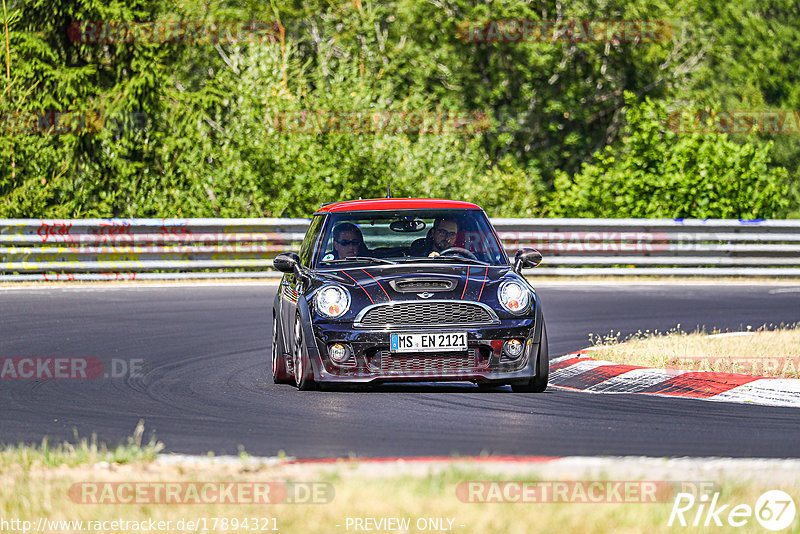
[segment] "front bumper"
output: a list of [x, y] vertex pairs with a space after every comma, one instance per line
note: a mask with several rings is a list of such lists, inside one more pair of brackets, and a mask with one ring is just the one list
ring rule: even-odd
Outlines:
[[[445, 327], [407, 328], [372, 330], [353, 327], [351, 323], [322, 323], [312, 325], [313, 337], [318, 360], [315, 366], [315, 380], [324, 383], [372, 383], [395, 382], [469, 381], [483, 383], [506, 383], [527, 382], [534, 375], [539, 343], [534, 318], [521, 318], [510, 320], [501, 320], [499, 324], [476, 327], [449, 326]], [[411, 353], [391, 353], [390, 348], [391, 333], [421, 333], [432, 334], [467, 332], [467, 350]], [[347, 348], [349, 356], [340, 364], [335, 363], [328, 355], [329, 346], [338, 342]], [[503, 349], [503, 342], [512, 339], [519, 339], [523, 344], [522, 354], [513, 360]]]

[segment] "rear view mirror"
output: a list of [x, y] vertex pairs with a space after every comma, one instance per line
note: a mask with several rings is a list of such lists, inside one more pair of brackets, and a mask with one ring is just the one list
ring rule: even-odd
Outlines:
[[404, 232], [409, 233], [422, 231], [426, 227], [426, 223], [419, 219], [414, 219], [408, 218], [393, 221], [389, 226], [392, 231], [399, 232]]

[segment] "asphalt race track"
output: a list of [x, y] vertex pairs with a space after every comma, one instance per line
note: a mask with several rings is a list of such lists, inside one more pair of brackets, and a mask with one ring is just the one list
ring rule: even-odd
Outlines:
[[[269, 456], [280, 452], [299, 457], [473, 455], [482, 453], [555, 456], [594, 455], [800, 457], [800, 409], [633, 395], [597, 395], [552, 388], [543, 394], [513, 394], [508, 387], [480, 393], [473, 384], [381, 386], [367, 391], [299, 392], [289, 385], [274, 386], [269, 375], [270, 313], [276, 285], [191, 285], [167, 286], [17, 288], [0, 290], [0, 358], [43, 357], [86, 357], [103, 359], [105, 370], [122, 374], [124, 365], [142, 365], [140, 376], [85, 380], [0, 380], [0, 443], [73, 440], [75, 428], [82, 438], [96, 433], [100, 440], [113, 443], [129, 437], [140, 418], [170, 452], [236, 454], [242, 445], [249, 454]], [[606, 285], [563, 282], [539, 286], [546, 316], [552, 358], [586, 346], [589, 333], [661, 329], [706, 327], [736, 330], [762, 324], [800, 321], [800, 286], [787, 284], [622, 284]]]

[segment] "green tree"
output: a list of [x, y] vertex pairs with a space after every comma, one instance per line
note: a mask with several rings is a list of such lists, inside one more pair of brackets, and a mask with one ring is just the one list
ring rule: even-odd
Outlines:
[[[165, 4], [158, 0], [118, 2], [54, 0], [11, 2], [7, 14], [10, 46], [0, 108], [5, 117], [48, 116], [64, 112], [86, 117], [99, 117], [98, 124], [135, 113], [156, 115], [162, 103], [161, 90], [164, 83], [165, 64], [170, 61], [170, 49], [147, 43], [94, 44], [81, 42], [69, 29], [75, 21], [124, 20], [156, 20]], [[131, 198], [118, 198], [119, 184], [138, 180], [137, 175], [155, 164], [140, 133], [130, 128], [101, 128], [99, 132], [85, 125], [68, 135], [8, 123], [0, 142], [0, 217], [60, 216], [110, 216], [123, 214], [122, 206]]]
[[[382, 195], [389, 182], [395, 195], [444, 196], [478, 201], [493, 215], [540, 215], [546, 212], [548, 191], [559, 176], [555, 213], [568, 209], [562, 198], [572, 187], [564, 177], [583, 176], [582, 163], [593, 169], [604, 154], [630, 159], [652, 175], [667, 176], [653, 166], [670, 155], [647, 151], [631, 152], [631, 140], [619, 138], [626, 125], [624, 91], [680, 107], [797, 109], [797, 6], [786, 0], [728, 2], [688, 0], [676, 5], [655, 0], [582, 0], [576, 3], [446, 0], [440, 2], [291, 0], [266, 3], [255, 0], [211, 0], [203, 3], [145, 0], [100, 2], [96, 0], [8, 0], [9, 50], [8, 73], [0, 72], [0, 114], [65, 110], [99, 112], [106, 121], [102, 131], [63, 135], [7, 133], [0, 134], [0, 217], [173, 216], [302, 216], [325, 200]], [[414, 134], [286, 133], [273, 128], [275, 114], [304, 110], [487, 111], [493, 119], [489, 131], [467, 135]], [[69, 38], [68, 29], [76, 20], [154, 21], [195, 20], [279, 20], [287, 30], [281, 43], [81, 43]], [[658, 43], [596, 42], [471, 42], [461, 38], [467, 21], [500, 19], [671, 20], [676, 34]], [[724, 192], [721, 182], [736, 173], [770, 182], [786, 168], [796, 177], [798, 150], [796, 135], [771, 140], [760, 134], [711, 146], [725, 156], [698, 170], [696, 189]], [[800, 213], [800, 196], [787, 208], [752, 208], [749, 197], [731, 194], [727, 212]], [[689, 208], [684, 198], [658, 192], [651, 195], [660, 212], [705, 212], [701, 205]], [[687, 137], [674, 140], [666, 132], [666, 143], [706, 145]], [[642, 199], [634, 196], [626, 214], [642, 211]], [[686, 161], [675, 166], [693, 166], [688, 147]], [[629, 124], [628, 137], [638, 135]]]
[[668, 115], [664, 104], [647, 99], [638, 105], [633, 94], [626, 94], [627, 104], [626, 116], [627, 120], [626, 134], [619, 146], [607, 147], [601, 151], [572, 178], [562, 172], [557, 175], [551, 212], [553, 216], [574, 217], [715, 218], [737, 218], [748, 219], [780, 217], [787, 206], [786, 169], [772, 167], [769, 153], [770, 145], [737, 144], [722, 134], [702, 134], [680, 135], [666, 128]]

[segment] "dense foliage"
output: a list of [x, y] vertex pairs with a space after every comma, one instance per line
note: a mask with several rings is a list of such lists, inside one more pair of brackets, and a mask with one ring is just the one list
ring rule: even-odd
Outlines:
[[580, 172], [572, 177], [562, 172], [556, 177], [554, 201], [550, 209], [553, 216], [576, 217], [736, 218], [747, 219], [779, 216], [781, 210], [787, 206], [786, 169], [768, 167], [770, 144], [760, 147], [750, 143], [740, 145], [719, 134], [703, 134], [679, 135], [664, 127], [668, 116], [665, 107], [648, 99], [640, 105], [635, 105], [634, 95], [628, 93], [627, 130], [620, 143], [606, 148], [594, 155], [592, 162], [584, 165]]
[[[439, 196], [477, 201], [493, 216], [771, 217], [800, 216], [798, 135], [675, 134], [666, 127], [667, 112], [676, 109], [800, 109], [798, 5], [790, 0], [691, 1], [674, 4], [651, 0], [585, 0], [567, 5], [547, 0], [536, 3], [414, 0], [333, 2], [305, 0], [278, 2], [212, 0], [200, 4], [162, 0], [5, 0], [0, 65], [0, 217], [190, 217], [305, 216], [323, 201], [384, 195], [389, 183], [394, 196]], [[675, 33], [658, 42], [473, 42], [464, 38], [464, 23], [496, 19], [667, 20]], [[248, 21], [278, 21], [285, 31], [268, 39], [231, 42], [83, 42], [75, 37], [74, 22], [94, 21]], [[432, 116], [481, 111], [489, 118], [479, 127], [440, 131], [408, 129], [356, 132], [335, 125], [287, 132], [285, 117], [301, 117], [306, 110], [340, 118], [348, 112], [425, 112]], [[61, 133], [23, 125], [23, 118], [67, 110], [86, 122], [80, 131]]]

